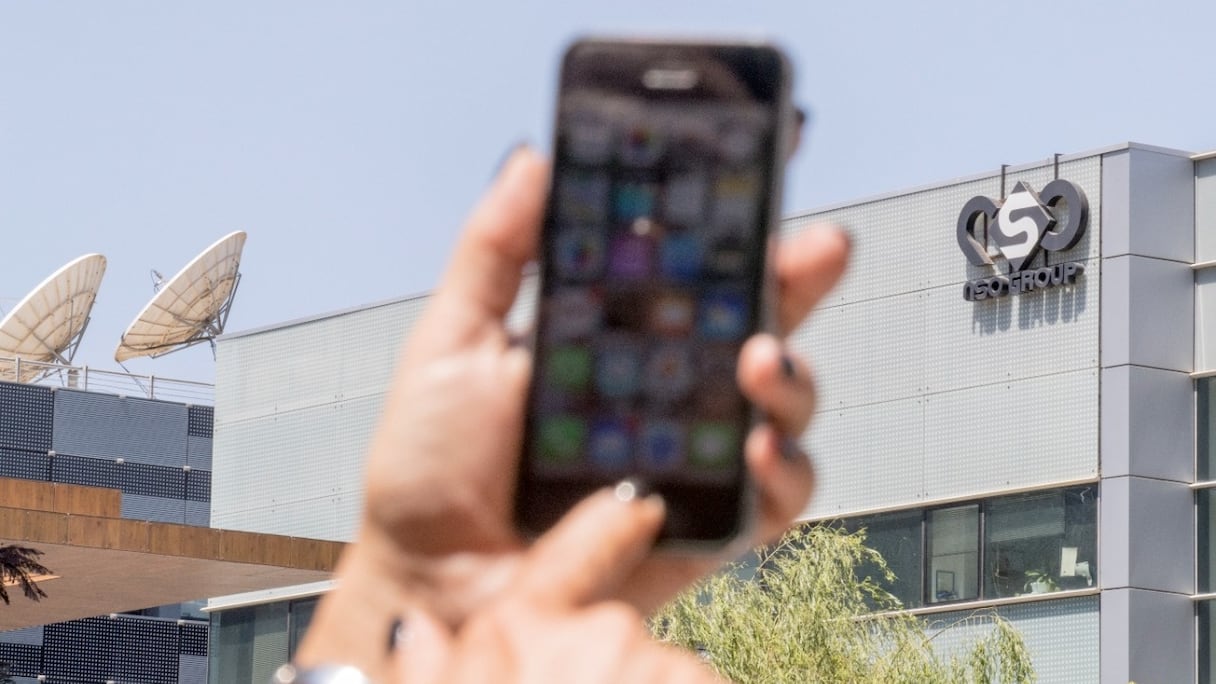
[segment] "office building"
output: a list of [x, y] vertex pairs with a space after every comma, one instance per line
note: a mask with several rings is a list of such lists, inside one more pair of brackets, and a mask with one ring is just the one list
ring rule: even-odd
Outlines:
[[[1023, 632], [1044, 682], [1211, 681], [1216, 567], [1211, 489], [1216, 486], [1212, 386], [1216, 359], [1216, 158], [1136, 144], [1126, 144], [1024, 164], [792, 216], [782, 226], [788, 234], [823, 220], [845, 223], [856, 237], [851, 272], [790, 342], [815, 365], [821, 395], [816, 421], [806, 440], [819, 474], [818, 490], [804, 517], [864, 526], [900, 577], [889, 589], [929, 623], [949, 623], [980, 609], [998, 611]], [[211, 524], [232, 529], [348, 541], [357, 522], [362, 458], [398, 348], [426, 299], [412, 298], [220, 338]], [[215, 634], [251, 629], [274, 636], [276, 661], [289, 655], [291, 636], [306, 620], [316, 586], [299, 590], [294, 604], [263, 594], [213, 602]], [[274, 667], [240, 654], [257, 681]], [[218, 664], [228, 658], [222, 646], [212, 654]]]

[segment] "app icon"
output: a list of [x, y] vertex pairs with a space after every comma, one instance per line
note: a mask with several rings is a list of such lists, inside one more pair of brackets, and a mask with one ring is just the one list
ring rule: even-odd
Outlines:
[[694, 375], [691, 357], [688, 347], [682, 343], [667, 343], [655, 347], [648, 358], [644, 371], [644, 387], [648, 396], [659, 401], [676, 401], [685, 397], [693, 385]]
[[605, 118], [589, 111], [579, 111], [571, 114], [567, 119], [564, 131], [566, 149], [571, 159], [578, 163], [588, 165], [599, 165], [608, 161], [612, 148], [612, 128]]
[[559, 346], [549, 352], [545, 370], [546, 381], [550, 386], [570, 392], [580, 392], [585, 390], [589, 383], [591, 372], [591, 352], [585, 348], [578, 346]]
[[760, 178], [758, 173], [754, 171], [725, 173], [719, 177], [715, 184], [715, 199], [713, 213], [713, 222], [717, 225], [739, 224], [750, 225], [756, 223], [760, 192]]
[[605, 239], [600, 231], [584, 227], [568, 227], [560, 230], [555, 243], [555, 264], [558, 275], [565, 279], [573, 281], [584, 281], [596, 278], [602, 273], [605, 259]]
[[677, 290], [668, 290], [657, 293], [650, 303], [649, 327], [652, 332], [659, 335], [674, 337], [688, 336], [693, 330], [695, 318], [695, 308], [692, 296], [688, 293]]
[[615, 237], [612, 241], [610, 251], [608, 268], [609, 276], [617, 280], [632, 281], [641, 280], [649, 277], [653, 270], [655, 244], [652, 238], [629, 233], [624, 233]]
[[599, 350], [596, 367], [596, 389], [600, 395], [612, 399], [626, 398], [635, 394], [639, 388], [641, 368], [641, 356], [638, 346], [621, 343], [607, 343]]
[[631, 287], [629, 288], [613, 289], [606, 291], [603, 321], [605, 330], [610, 330], [634, 333], [649, 333], [650, 317], [648, 307], [640, 305], [650, 296], [644, 287]]
[[686, 283], [695, 281], [700, 276], [702, 257], [702, 243], [692, 230], [670, 231], [663, 237], [660, 248], [660, 264], [662, 276], [674, 282]]
[[648, 167], [654, 165], [662, 155], [663, 145], [661, 134], [650, 124], [639, 122], [627, 128], [622, 137], [619, 158], [623, 165], [634, 167]]
[[546, 339], [551, 342], [567, 341], [591, 336], [599, 329], [602, 312], [601, 298], [598, 292], [590, 288], [576, 287], [565, 287], [558, 289], [549, 295], [546, 301]]
[[655, 419], [646, 422], [641, 428], [639, 438], [639, 455], [643, 469], [655, 471], [669, 471], [678, 467], [684, 459], [685, 443], [685, 428], [677, 421], [665, 419]]
[[606, 222], [607, 216], [610, 182], [606, 172], [568, 171], [561, 175], [557, 183], [557, 215], [563, 222], [570, 223], [594, 224]]
[[719, 134], [720, 148], [725, 159], [733, 164], [745, 163], [753, 160], [759, 147], [759, 133], [754, 124], [743, 121], [730, 121], [723, 126]]
[[703, 338], [710, 340], [732, 341], [742, 339], [748, 331], [749, 323], [748, 303], [743, 294], [733, 290], [718, 290], [706, 293], [701, 300], [698, 313], [698, 331]]
[[741, 235], [741, 231], [724, 231], [711, 239], [704, 264], [706, 269], [711, 275], [721, 278], [732, 278], [741, 276], [748, 271], [748, 266], [753, 256], [748, 243]]
[[736, 343], [714, 343], [700, 345], [696, 356], [697, 374], [700, 379], [695, 388], [695, 404], [697, 413], [705, 417], [720, 420], [740, 420], [747, 408], [738, 386], [736, 365], [740, 346]]
[[709, 183], [707, 174], [702, 171], [687, 171], [674, 174], [668, 178], [663, 201], [663, 218], [668, 223], [688, 227], [700, 226], [705, 220]]
[[586, 435], [586, 424], [578, 417], [567, 415], [545, 417], [540, 423], [537, 445], [538, 457], [540, 461], [552, 464], [574, 464], [579, 461]]
[[742, 447], [738, 428], [730, 423], [705, 421], [694, 423], [690, 431], [690, 439], [689, 460], [692, 464], [708, 468], [720, 469], [734, 467]]
[[601, 471], [617, 472], [627, 470], [631, 463], [631, 447], [630, 436], [625, 422], [617, 418], [601, 418], [592, 424], [588, 442], [589, 460]]
[[614, 218], [619, 222], [631, 222], [637, 219], [651, 216], [654, 212], [657, 193], [657, 187], [654, 183], [638, 181], [626, 181], [618, 184], [614, 190], [613, 199]]

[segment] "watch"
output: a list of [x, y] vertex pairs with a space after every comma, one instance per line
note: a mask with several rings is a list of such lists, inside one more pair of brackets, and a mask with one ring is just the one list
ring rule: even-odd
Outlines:
[[300, 669], [291, 664], [285, 664], [277, 669], [271, 680], [271, 684], [372, 684], [370, 680], [358, 669], [352, 666], [328, 665], [323, 665], [306, 669]]

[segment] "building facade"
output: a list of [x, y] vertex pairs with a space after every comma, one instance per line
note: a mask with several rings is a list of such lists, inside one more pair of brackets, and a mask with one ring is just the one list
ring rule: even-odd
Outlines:
[[[820, 220], [847, 224], [855, 237], [850, 273], [789, 342], [818, 368], [820, 408], [804, 443], [815, 458], [819, 489], [803, 517], [864, 527], [900, 577], [889, 589], [930, 625], [953, 624], [978, 609], [998, 611], [1023, 631], [1044, 682], [1211, 681], [1216, 561], [1210, 538], [1216, 517], [1209, 494], [1216, 485], [1211, 375], [1216, 367], [1216, 159], [1128, 143], [790, 216], [782, 230], [793, 234]], [[235, 529], [347, 540], [357, 520], [363, 456], [399, 345], [426, 300], [412, 298], [219, 339], [212, 524]], [[307, 621], [307, 602], [277, 609], [273, 594], [214, 603], [213, 646], [265, 613], [264, 631], [278, 633], [274, 664], [290, 655], [291, 635]], [[942, 638], [959, 639], [980, 626], [966, 626]], [[227, 655], [213, 647], [212, 673]], [[527, 319], [526, 292], [514, 316]]]
[[[11, 478], [6, 494], [41, 482], [78, 486], [83, 489], [117, 490], [117, 518], [207, 527], [209, 523], [213, 407], [36, 385], [0, 382], [0, 478]], [[161, 684], [207, 681], [207, 619], [197, 602], [156, 607], [127, 605], [115, 613], [0, 631], [0, 661], [8, 664], [17, 684], [42, 682], [79, 684], [110, 681]], [[59, 611], [57, 580], [46, 580], [47, 602], [33, 604], [16, 595], [11, 606], [0, 606], [5, 625], [20, 612]], [[51, 560], [44, 561], [53, 572], [63, 569]], [[13, 507], [13, 500], [3, 500], [0, 506]]]
[[[51, 575], [34, 577], [47, 596], [36, 603], [10, 590], [11, 604], [0, 606], [0, 661], [17, 684], [170, 684], [208, 681], [208, 618], [202, 610], [206, 597], [317, 581], [328, 577], [342, 545], [331, 542], [215, 529], [209, 525], [212, 460], [213, 408], [208, 403], [188, 403], [76, 389], [86, 384], [86, 369], [62, 369], [63, 386], [0, 382], [0, 543], [36, 548]], [[122, 375], [135, 393], [142, 392], [137, 379]]]

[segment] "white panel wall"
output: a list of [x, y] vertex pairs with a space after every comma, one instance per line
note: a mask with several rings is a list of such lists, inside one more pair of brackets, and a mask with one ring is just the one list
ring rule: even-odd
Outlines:
[[[220, 338], [217, 348], [216, 412], [211, 524], [215, 527], [342, 541], [353, 539], [362, 500], [364, 455], [382, 409], [384, 397], [402, 342], [426, 306], [427, 298], [419, 297], [380, 304], [274, 328]], [[523, 285], [519, 302], [508, 317], [509, 327], [522, 332], [530, 326], [536, 279], [530, 277]]]
[[[818, 491], [806, 515], [818, 518], [1098, 476], [1098, 363], [1101, 203], [1101, 158], [1094, 156], [1061, 163], [1059, 176], [1083, 187], [1091, 204], [1086, 237], [1069, 253], [1049, 253], [1050, 262], [1083, 261], [1087, 268], [1079, 286], [1024, 294], [996, 301], [968, 302], [961, 295], [965, 280], [1008, 272], [1001, 258], [996, 269], [972, 267], [958, 248], [955, 228], [961, 206], [977, 193], [999, 198], [1000, 176], [957, 183], [789, 220], [786, 227], [791, 233], [823, 220], [847, 224], [854, 238], [854, 262], [841, 287], [826, 300], [809, 324], [795, 333], [790, 344], [813, 362], [821, 392], [820, 413], [806, 440], [819, 473]], [[1006, 189], [1025, 179], [1037, 190], [1053, 178], [1052, 164], [1007, 174]]]
[[343, 541], [352, 538], [362, 497], [362, 468], [367, 445], [380, 414], [383, 398], [402, 341], [425, 304], [425, 298], [412, 298], [271, 329], [222, 338], [217, 347], [216, 412], [211, 524], [215, 527]]

